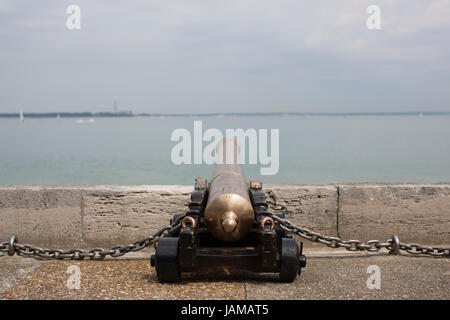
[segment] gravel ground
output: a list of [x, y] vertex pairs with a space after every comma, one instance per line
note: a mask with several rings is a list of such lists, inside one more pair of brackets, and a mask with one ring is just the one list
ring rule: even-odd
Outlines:
[[0, 294], [3, 289], [9, 288], [12, 286], [12, 282], [19, 277], [23, 276], [33, 271], [40, 266], [40, 262], [36, 260], [32, 259], [24, 259], [20, 257], [12, 257], [0, 256]]
[[[206, 274], [188, 274], [183, 276], [183, 281], [177, 284], [161, 284], [157, 281], [154, 269], [150, 268], [148, 259], [113, 260], [97, 261], [39, 261], [17, 257], [0, 257], [0, 299], [446, 299], [450, 299], [450, 259], [439, 259], [424, 257], [373, 255], [364, 257], [357, 255], [351, 257], [347, 256], [337, 257], [312, 256], [302, 274], [296, 281], [290, 284], [279, 283], [274, 275], [258, 275], [241, 272], [229, 272], [222, 270]], [[376, 265], [380, 268], [381, 282], [381, 289], [368, 289], [366, 283], [370, 275], [366, 269], [371, 265]], [[70, 276], [66, 269], [73, 265], [79, 267], [81, 274], [80, 289], [69, 289], [66, 284]]]
[[[154, 269], [150, 267], [148, 258], [144, 260], [92, 261], [75, 262], [71, 261], [60, 261], [44, 262], [34, 272], [25, 274], [12, 280], [7, 287], [0, 292], [0, 299], [245, 299], [244, 283], [231, 279], [213, 281], [209, 275], [205, 280], [200, 281], [194, 276], [185, 277], [183, 282], [176, 284], [161, 284], [157, 281]], [[80, 289], [68, 289], [67, 282], [70, 276], [67, 272], [67, 268], [74, 265], [80, 267]]]
[[[396, 256], [381, 255], [375, 255], [364, 257], [335, 257], [313, 258], [309, 260], [307, 268], [303, 270], [303, 274], [292, 284], [281, 284], [277, 282], [251, 281], [246, 282], [246, 290], [248, 299], [312, 299], [441, 299], [450, 300], [450, 259], [441, 259], [426, 257]], [[380, 289], [368, 289], [367, 282], [373, 271], [368, 274], [368, 267], [373, 265], [378, 266], [380, 273]]]

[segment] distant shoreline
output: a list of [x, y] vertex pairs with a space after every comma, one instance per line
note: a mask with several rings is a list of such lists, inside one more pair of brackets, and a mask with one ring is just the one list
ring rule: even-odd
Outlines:
[[[25, 113], [23, 114], [25, 118], [88, 118], [128, 117], [126, 118], [135, 117], [206, 117], [249, 116], [420, 116], [441, 115], [446, 116], [450, 115], [450, 111], [413, 111], [409, 112], [347, 112], [343, 113], [315, 112], [275, 112], [235, 113], [177, 113], [173, 114], [153, 113], [146, 113], [134, 114], [131, 112], [122, 112], [116, 113], [102, 112], [96, 113], [88, 112], [74, 113], [69, 112], [29, 113]], [[17, 113], [0, 113], [0, 118], [19, 118], [21, 114]]]

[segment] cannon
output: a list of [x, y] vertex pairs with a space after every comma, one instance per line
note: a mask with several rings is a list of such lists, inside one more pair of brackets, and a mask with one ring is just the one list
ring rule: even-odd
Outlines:
[[[239, 148], [235, 139], [222, 139], [216, 149], [217, 164], [210, 182], [203, 178], [196, 178], [194, 187], [186, 213], [174, 215], [171, 221], [173, 228], [181, 222], [180, 228], [174, 228], [158, 242], [155, 252], [151, 257], [151, 266], [155, 267], [158, 280], [162, 282], [179, 282], [182, 272], [196, 272], [219, 268], [245, 270], [258, 273], [278, 273], [282, 282], [293, 282], [306, 264], [306, 258], [302, 252], [303, 243], [297, 244], [291, 233], [279, 227], [270, 216], [266, 198], [261, 182], [252, 180], [247, 184], [237, 159]], [[283, 219], [284, 214], [276, 214]]]

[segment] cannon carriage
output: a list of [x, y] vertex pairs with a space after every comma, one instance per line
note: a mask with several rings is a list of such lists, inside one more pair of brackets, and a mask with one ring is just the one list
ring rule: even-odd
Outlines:
[[180, 227], [175, 229], [166, 236], [160, 239], [155, 253], [151, 258], [151, 265], [155, 267], [158, 279], [162, 282], [179, 282], [182, 272], [193, 272], [220, 267], [224, 268], [244, 270], [260, 273], [278, 273], [281, 281], [292, 282], [306, 265], [306, 258], [302, 253], [302, 244], [298, 245], [291, 233], [280, 228], [270, 216], [267, 202], [261, 183], [257, 181], [251, 181], [247, 183], [235, 156], [231, 164], [225, 164], [226, 150], [234, 150], [234, 155], [238, 153], [238, 148], [235, 140], [224, 140], [218, 149], [218, 155], [223, 161], [217, 164], [212, 178], [210, 182], [203, 178], [197, 178], [187, 211], [185, 215], [175, 215], [170, 223], [174, 226], [181, 222]]

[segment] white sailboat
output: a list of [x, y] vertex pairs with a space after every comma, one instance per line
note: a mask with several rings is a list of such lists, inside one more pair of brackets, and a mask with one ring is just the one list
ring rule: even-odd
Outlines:
[[21, 108], [20, 113], [20, 122], [23, 123], [24, 123], [24, 118], [23, 111]]

